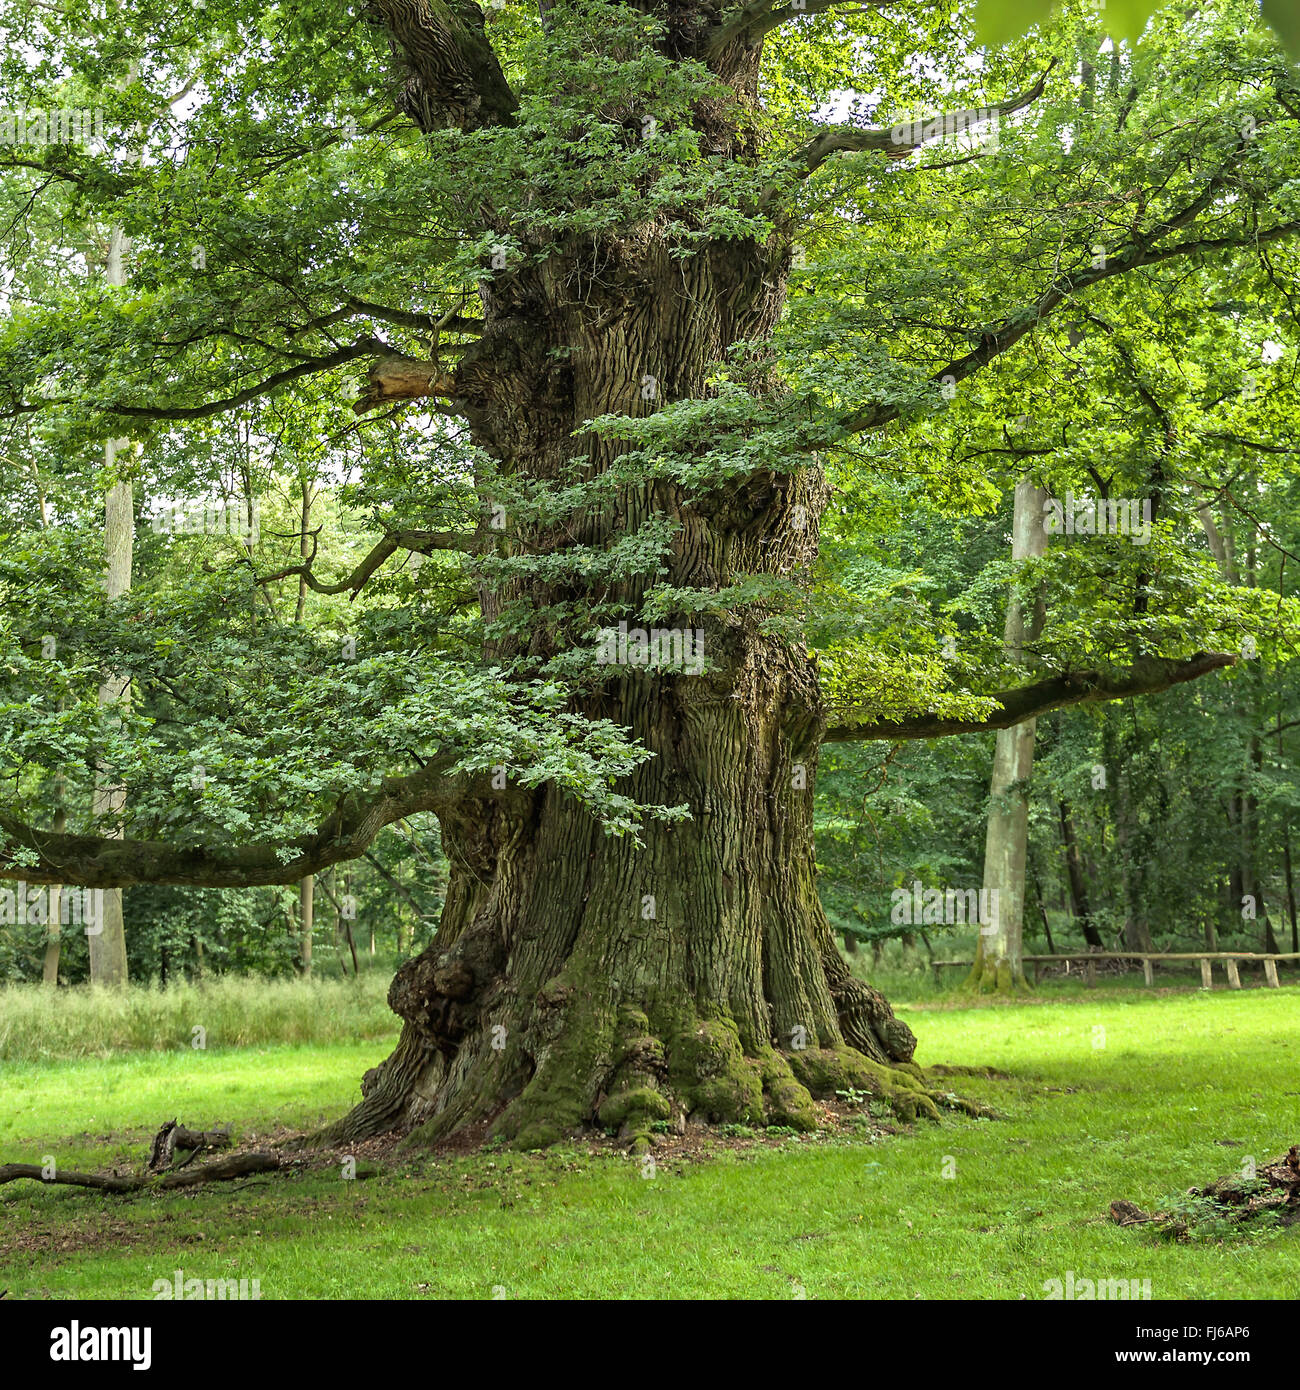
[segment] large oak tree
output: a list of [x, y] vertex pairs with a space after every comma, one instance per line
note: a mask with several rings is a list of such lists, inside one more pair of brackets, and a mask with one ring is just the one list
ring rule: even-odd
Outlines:
[[[16, 106], [102, 105], [110, 134], [99, 146], [13, 145], [3, 152], [12, 268], [0, 357], [0, 404], [10, 443], [71, 472], [106, 437], [148, 438], [153, 491], [172, 498], [248, 459], [332, 455], [372, 533], [365, 553], [264, 566], [245, 548], [193, 575], [188, 590], [140, 583], [104, 617], [92, 601], [94, 555], [52, 540], [5, 565], [8, 733], [0, 874], [35, 884], [289, 885], [363, 853], [384, 827], [423, 811], [437, 815], [452, 874], [437, 936], [392, 982], [402, 1038], [333, 1134], [349, 1138], [407, 1126], [432, 1139], [476, 1124], [530, 1147], [593, 1121], [633, 1136], [682, 1117], [813, 1125], [813, 1099], [850, 1084], [882, 1092], [905, 1114], [935, 1113], [912, 1033], [841, 958], [818, 898], [811, 825], [819, 747], [828, 741], [908, 740], [1007, 728], [1051, 709], [1157, 692], [1232, 664], [1238, 613], [1220, 597], [1202, 610], [1147, 557], [1113, 569], [1100, 640], [1059, 650], [1033, 673], [992, 659], [974, 679], [943, 679], [905, 650], [883, 663], [868, 633], [813, 651], [820, 529], [891, 436], [923, 443], [987, 376], [1054, 373], [1033, 354], [1063, 318], [1207, 264], [1246, 294], [1288, 277], [1296, 231], [1295, 75], [1248, 5], [1158, 15], [1140, 49], [1107, 45], [1084, 12], [989, 53], [973, 49], [967, 16], [946, 3], [547, 0], [538, 6], [411, 0], [265, 6], [222, 0], [180, 15], [151, 2], [125, 13], [17, 2], [4, 74]], [[74, 228], [117, 217], [136, 248], [130, 285], [107, 293], [79, 274]], [[270, 594], [285, 580], [363, 616], [334, 643], [280, 620]], [[71, 805], [99, 768], [126, 791], [117, 826], [51, 829], [54, 782]], [[129, 669], [139, 697], [112, 727], [83, 698], [90, 671]], [[966, 469], [913, 480], [953, 506], [977, 505], [989, 468], [977, 450]], [[53, 269], [32, 250], [42, 207], [73, 259]], [[1175, 479], [1159, 477], [1156, 499], [1177, 514]], [[649, 651], [636, 634], [659, 630], [678, 645]], [[52, 664], [35, 648], [52, 627], [61, 638]]]

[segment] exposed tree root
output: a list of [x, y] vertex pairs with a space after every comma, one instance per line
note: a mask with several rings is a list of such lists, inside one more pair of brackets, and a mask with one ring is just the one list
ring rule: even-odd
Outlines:
[[1022, 969], [1014, 969], [1008, 959], [978, 958], [971, 970], [958, 987], [959, 992], [980, 996], [995, 995], [1009, 997], [1034, 995], [1034, 989]]
[[[418, 1095], [435, 1092], [442, 1064], [407, 1040], [384, 1069], [366, 1077], [364, 1104], [306, 1142], [322, 1146], [359, 1141], [380, 1132], [406, 1131], [401, 1147], [409, 1151], [436, 1146], [475, 1126], [518, 1149], [539, 1149], [598, 1126], [635, 1151], [648, 1148], [655, 1132], [684, 1133], [688, 1125], [780, 1126], [810, 1133], [827, 1122], [821, 1103], [851, 1091], [884, 1103], [900, 1121], [938, 1120], [944, 1108], [983, 1118], [994, 1113], [936, 1083], [914, 1062], [876, 1058], [847, 1043], [786, 1050], [768, 1046], [746, 1051], [733, 1021], [698, 1019], [663, 1037], [641, 1010], [625, 1005], [619, 1012], [616, 1034], [602, 1060], [594, 1060], [590, 1036], [577, 1029], [554, 1040], [549, 1073], [511, 1085], [484, 1068], [481, 1079], [471, 1069], [449, 1104], [421, 1113]], [[420, 1079], [422, 1065], [433, 1073], [433, 1085]]]

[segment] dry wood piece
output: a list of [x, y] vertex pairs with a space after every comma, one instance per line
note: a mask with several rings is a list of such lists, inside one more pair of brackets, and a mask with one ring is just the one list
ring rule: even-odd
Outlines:
[[352, 405], [355, 413], [364, 414], [389, 401], [419, 399], [431, 396], [452, 397], [455, 393], [455, 381], [439, 367], [439, 363], [408, 357], [402, 354], [391, 354], [377, 360], [368, 371], [366, 392]]
[[85, 1173], [56, 1169], [49, 1177], [39, 1164], [0, 1164], [0, 1184], [24, 1178], [51, 1184], [77, 1185], [114, 1193], [126, 1193], [149, 1189], [171, 1189], [236, 1178], [250, 1174], [277, 1170], [282, 1165], [279, 1156], [266, 1151], [230, 1155], [193, 1168], [187, 1166], [156, 1176], [148, 1174], [124, 1176]]
[[176, 1150], [190, 1150], [190, 1157], [182, 1161], [188, 1164], [199, 1152], [209, 1148], [227, 1148], [231, 1143], [228, 1126], [208, 1131], [191, 1131], [174, 1119], [162, 1126], [153, 1140], [148, 1167], [151, 1172], [169, 1168], [173, 1165]]
[[[1300, 1222], [1300, 1145], [1293, 1145], [1287, 1153], [1258, 1167], [1254, 1177], [1231, 1175], [1218, 1178], [1202, 1187], [1188, 1189], [1187, 1197], [1200, 1200], [1213, 1220], [1244, 1223], [1269, 1213], [1286, 1226]], [[1187, 1239], [1198, 1219], [1190, 1210], [1144, 1212], [1130, 1201], [1116, 1200], [1110, 1206], [1111, 1219], [1119, 1225], [1153, 1223], [1161, 1233], [1179, 1240]]]
[[1123, 1200], [1116, 1200], [1111, 1203], [1110, 1209], [1112, 1220], [1117, 1224], [1124, 1226], [1149, 1222], [1153, 1219], [1151, 1215], [1144, 1212], [1133, 1203]]

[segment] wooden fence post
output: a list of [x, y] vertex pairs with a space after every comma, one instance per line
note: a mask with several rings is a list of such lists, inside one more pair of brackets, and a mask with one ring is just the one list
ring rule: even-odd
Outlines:
[[1225, 961], [1225, 965], [1229, 986], [1234, 989], [1241, 989], [1241, 983], [1239, 975], [1237, 960], [1229, 958]]
[[1200, 965], [1202, 981], [1202, 988], [1209, 990], [1212, 986], [1211, 961], [1207, 958], [1202, 957], [1200, 960]]
[[1264, 966], [1266, 982], [1269, 987], [1277, 988], [1279, 986], [1276, 961], [1271, 958], [1266, 958], [1264, 962]]
[[1150, 960], [1144, 958], [1142, 962], [1144, 978], [1144, 982], [1147, 987], [1153, 986], [1154, 981], [1153, 964]]

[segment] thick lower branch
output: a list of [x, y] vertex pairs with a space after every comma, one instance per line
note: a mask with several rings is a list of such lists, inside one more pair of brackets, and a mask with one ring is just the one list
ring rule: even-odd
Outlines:
[[334, 864], [360, 857], [385, 825], [415, 813], [450, 807], [470, 795], [476, 780], [486, 782], [488, 773], [474, 779], [446, 774], [455, 759], [444, 755], [408, 777], [388, 779], [379, 795], [365, 800], [349, 795], [322, 824], [315, 835], [281, 843], [183, 847], [162, 842], [42, 831], [0, 811], [0, 830], [8, 840], [0, 854], [0, 879], [21, 879], [32, 884], [74, 884], [89, 888], [118, 888], [140, 883], [217, 887], [259, 886], [295, 883]]
[[1072, 673], [994, 695], [1001, 708], [982, 719], [947, 718], [927, 713], [908, 719], [833, 725], [827, 730], [822, 742], [838, 742], [880, 740], [903, 741], [1009, 728], [1052, 709], [1156, 693], [1236, 663], [1236, 655], [1226, 653], [1200, 653], [1186, 660], [1143, 658], [1127, 671], [1116, 674], [1096, 670]]

